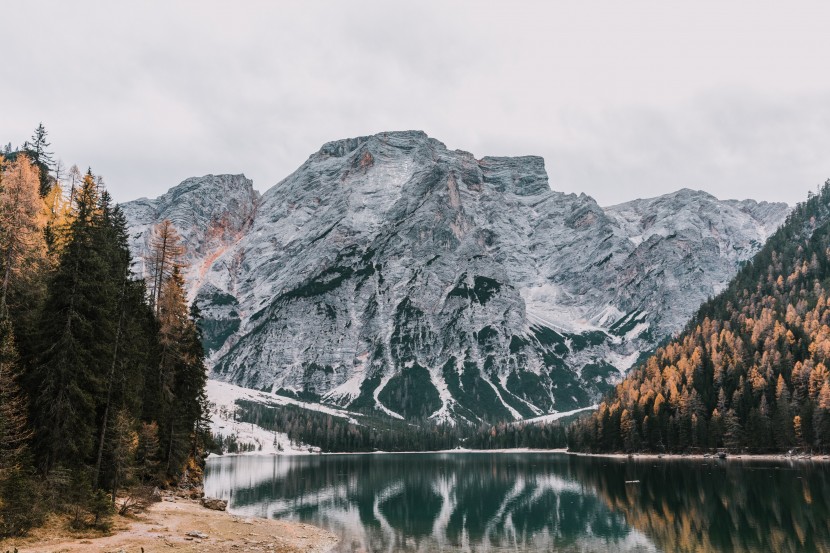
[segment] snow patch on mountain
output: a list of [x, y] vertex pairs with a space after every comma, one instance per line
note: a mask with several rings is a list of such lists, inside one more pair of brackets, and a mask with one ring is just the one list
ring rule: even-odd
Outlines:
[[188, 289], [203, 311], [202, 325], [212, 378], [250, 388], [327, 402], [356, 410], [375, 410], [396, 418], [446, 420], [514, 420], [591, 405], [641, 357], [666, 337], [678, 332], [701, 303], [719, 291], [788, 214], [786, 204], [718, 199], [707, 193], [688, 190], [603, 208], [585, 194], [565, 194], [550, 189], [543, 159], [534, 156], [476, 158], [470, 153], [452, 150], [421, 132], [406, 131], [328, 142], [292, 174], [260, 196], [244, 176], [223, 175], [189, 179], [157, 199], [124, 204], [134, 253], [139, 259], [146, 250], [151, 226], [168, 217], [189, 246]]

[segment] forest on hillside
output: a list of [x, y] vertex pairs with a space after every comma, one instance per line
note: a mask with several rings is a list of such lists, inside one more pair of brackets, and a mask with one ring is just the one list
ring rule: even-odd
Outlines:
[[722, 293], [705, 303], [681, 334], [659, 349], [645, 363], [632, 370], [591, 416], [582, 418], [569, 428], [569, 446], [575, 450], [593, 452], [632, 451], [685, 452], [717, 448], [757, 453], [796, 450], [830, 452], [830, 260], [830, 180], [804, 202], [798, 205], [779, 229]]
[[197, 313], [188, 307], [181, 272], [184, 249], [169, 222], [155, 227], [152, 245], [144, 262], [151, 275], [147, 282], [134, 274], [125, 219], [107, 191], [103, 179], [90, 169], [83, 173], [74, 165], [67, 171], [50, 150], [45, 128], [40, 124], [30, 141], [17, 148], [6, 146], [0, 158], [0, 536], [19, 535], [42, 522], [50, 512], [65, 516], [74, 528], [106, 528], [119, 494], [147, 497], [147, 490], [198, 478], [200, 453], [209, 437], [205, 420], [205, 369]]
[[[369, 410], [358, 416], [357, 424], [347, 419], [290, 405], [276, 406], [238, 399], [234, 419], [239, 422], [250, 423], [272, 431], [285, 433], [294, 444], [319, 447], [322, 452], [382, 452], [440, 451], [460, 448], [482, 450], [521, 448], [544, 449], [566, 448], [566, 424], [559, 421], [544, 423], [526, 423], [504, 422], [496, 424], [483, 423], [479, 425], [463, 424], [438, 424], [427, 419], [415, 423], [372, 414]], [[213, 440], [216, 453], [232, 453], [252, 451], [253, 444], [239, 443], [234, 435], [217, 436]]]

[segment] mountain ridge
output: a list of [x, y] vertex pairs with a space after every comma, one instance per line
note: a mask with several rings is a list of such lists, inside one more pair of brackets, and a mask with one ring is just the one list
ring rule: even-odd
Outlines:
[[[787, 215], [788, 206], [747, 201], [721, 201], [704, 192], [691, 191], [602, 208], [591, 196], [559, 193], [550, 189], [543, 159], [536, 156], [475, 158], [472, 153], [454, 150], [418, 131], [405, 131], [327, 142], [293, 173], [259, 196], [242, 176], [205, 177], [209, 191], [219, 177], [234, 183], [234, 189], [220, 187], [219, 207], [201, 204], [210, 194], [193, 191], [194, 178], [187, 181], [188, 193], [126, 203], [134, 253], [142, 251], [148, 226], [169, 215], [194, 253], [187, 273], [191, 295], [202, 308], [213, 377], [249, 387], [329, 401], [351, 408], [377, 409], [404, 418], [489, 420], [522, 418], [586, 406], [610, 387], [643, 353], [680, 328], [701, 302], [718, 291]], [[224, 216], [232, 229], [216, 239], [199, 227], [225, 229]]]

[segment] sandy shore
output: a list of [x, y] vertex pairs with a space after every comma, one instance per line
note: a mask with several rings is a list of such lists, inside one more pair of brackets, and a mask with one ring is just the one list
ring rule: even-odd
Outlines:
[[[0, 553], [18, 548], [21, 553], [82, 553], [104, 552], [144, 553], [167, 552], [191, 553], [201, 552], [266, 551], [274, 553], [323, 553], [328, 551], [338, 542], [334, 535], [319, 528], [301, 523], [240, 517], [204, 508], [196, 501], [184, 499], [155, 503], [146, 513], [130, 518], [115, 516], [112, 535], [101, 537], [73, 534], [65, 530], [62, 524], [49, 524], [32, 532], [31, 536], [23, 539], [0, 541]], [[205, 536], [201, 537], [187, 536], [188, 533]]]

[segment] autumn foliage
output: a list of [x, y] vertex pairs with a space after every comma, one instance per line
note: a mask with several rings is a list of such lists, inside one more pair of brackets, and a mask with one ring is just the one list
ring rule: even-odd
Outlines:
[[684, 452], [720, 448], [758, 452], [785, 451], [795, 448], [830, 451], [830, 254], [830, 181], [816, 194], [798, 206], [757, 255], [739, 273], [727, 289], [704, 305], [683, 333], [660, 348], [642, 365], [632, 371], [590, 417], [583, 418], [570, 428], [569, 447], [584, 451], [657, 451]]

